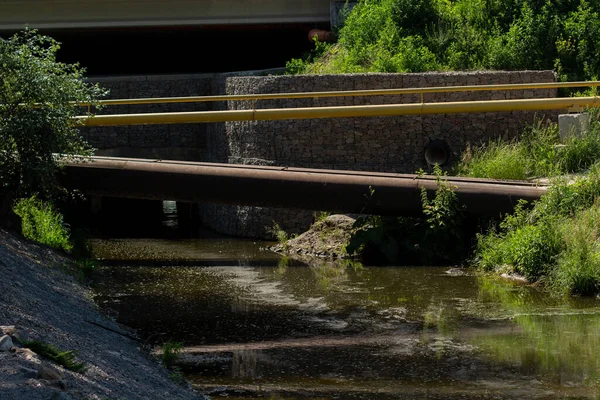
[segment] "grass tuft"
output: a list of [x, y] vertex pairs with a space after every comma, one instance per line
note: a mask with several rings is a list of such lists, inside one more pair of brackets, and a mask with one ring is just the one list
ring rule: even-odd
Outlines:
[[13, 210], [21, 218], [22, 234], [27, 238], [54, 248], [70, 251], [72, 246], [69, 240], [69, 230], [65, 224], [62, 215], [55, 210], [49, 203], [44, 203], [33, 195], [32, 197], [18, 200], [15, 204]]
[[174, 341], [169, 339], [163, 346], [162, 361], [163, 365], [168, 368], [173, 368], [176, 362], [180, 355], [183, 348], [183, 342]]
[[588, 175], [574, 181], [558, 180], [541, 199], [529, 207], [525, 202], [521, 202], [512, 215], [507, 216], [501, 224], [487, 233], [478, 235], [474, 262], [480, 269], [488, 271], [498, 270], [512, 272], [525, 276], [530, 282], [541, 281], [555, 294], [600, 295], [600, 198], [600, 167], [594, 166]]
[[73, 372], [81, 373], [85, 372], [86, 368], [85, 364], [74, 361], [76, 358], [73, 351], [64, 351], [51, 344], [44, 342], [35, 340], [33, 341], [26, 341], [22, 343], [22, 346], [30, 349], [41, 356], [54, 362]]

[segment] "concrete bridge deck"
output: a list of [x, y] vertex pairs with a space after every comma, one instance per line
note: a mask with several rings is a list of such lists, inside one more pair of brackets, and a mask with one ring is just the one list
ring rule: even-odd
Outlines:
[[0, 0], [0, 30], [9, 30], [22, 29], [27, 24], [34, 28], [95, 28], [161, 26], [235, 25], [248, 24], [317, 23], [330, 21], [330, 0], [256, 0], [252, 1], [236, 0], [108, 0], [101, 1], [90, 0]]
[[[337, 212], [385, 215], [420, 215], [422, 208], [420, 194], [423, 186], [432, 194], [438, 186], [436, 177], [404, 174], [257, 166], [100, 157], [92, 157], [89, 162], [67, 162], [63, 179], [64, 186], [78, 189], [90, 195], [116, 197], [261, 206], [294, 208]], [[460, 202], [466, 205], [468, 214], [496, 216], [511, 211], [519, 199], [535, 200], [545, 193], [546, 187], [524, 182], [483, 180], [479, 179], [450, 177], [447, 181], [457, 193]]]

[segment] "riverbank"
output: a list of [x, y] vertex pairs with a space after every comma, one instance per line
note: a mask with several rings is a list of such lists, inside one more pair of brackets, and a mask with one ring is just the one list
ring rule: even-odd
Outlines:
[[[177, 386], [169, 377], [169, 372], [148, 356], [142, 340], [136, 339], [134, 334], [101, 314], [92, 300], [92, 292], [81, 284], [70, 267], [71, 260], [45, 247], [28, 242], [0, 228], [0, 336], [8, 333], [16, 346], [6, 351], [0, 351], [0, 396], [3, 400], [22, 399], [34, 400], [39, 399], [198, 399], [203, 398], [188, 387]], [[72, 351], [76, 356], [76, 361], [83, 364], [86, 370], [82, 373], [72, 372], [24, 348], [19, 348], [18, 339], [31, 341], [36, 340], [55, 346], [64, 351]]]

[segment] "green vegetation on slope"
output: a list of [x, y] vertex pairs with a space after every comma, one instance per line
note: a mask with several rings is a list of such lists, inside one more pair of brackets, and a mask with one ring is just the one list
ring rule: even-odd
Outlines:
[[35, 341], [25, 341], [22, 346], [28, 348], [36, 353], [64, 367], [69, 370], [80, 373], [85, 372], [86, 366], [82, 363], [76, 361], [76, 357], [72, 351], [64, 351], [53, 345], [42, 341], [33, 340]]
[[69, 230], [64, 223], [62, 215], [56, 211], [50, 203], [40, 201], [37, 197], [31, 197], [16, 201], [14, 208], [15, 213], [21, 218], [21, 230], [24, 237], [57, 249], [61, 249], [68, 251], [73, 248], [69, 240]]
[[514, 214], [507, 216], [498, 227], [485, 234], [478, 235], [474, 261], [477, 266], [483, 270], [488, 271], [515, 273], [525, 276], [530, 282], [541, 281], [555, 293], [593, 295], [600, 293], [600, 202], [597, 198], [600, 191], [600, 166], [595, 165], [588, 175], [569, 181], [565, 178], [556, 182], [549, 188], [549, 192], [534, 204], [533, 208], [527, 208], [523, 201], [517, 208]]
[[506, 179], [521, 180], [540, 177], [550, 177], [564, 174], [584, 171], [600, 159], [600, 124], [598, 120], [598, 110], [591, 110], [590, 129], [589, 133], [579, 136], [572, 135], [561, 141], [557, 124], [537, 120], [533, 126], [527, 127], [518, 140], [507, 142], [497, 140], [476, 148], [469, 148], [463, 154], [462, 159], [456, 169], [457, 175], [462, 175], [481, 178]]
[[334, 45], [319, 45], [314, 54], [304, 60], [292, 60], [288, 65], [289, 73], [407, 72], [490, 69], [495, 70], [554, 69], [562, 80], [594, 79], [600, 75], [600, 60], [597, 56], [600, 49], [600, 0], [361, 0], [349, 15], [339, 33], [338, 43]]
[[[484, 146], [466, 152], [457, 170], [462, 174], [477, 177], [503, 179], [523, 179], [535, 177], [554, 177], [553, 184], [546, 195], [532, 205], [521, 202], [515, 211], [487, 233], [478, 235], [474, 261], [480, 269], [500, 273], [514, 273], [525, 276], [531, 282], [540, 281], [554, 293], [594, 295], [600, 293], [600, 195], [600, 124], [597, 110], [591, 110], [590, 132], [579, 137], [569, 137], [561, 144], [556, 125], [537, 122], [522, 135], [519, 141], [507, 142], [494, 141]], [[568, 177], [568, 173], [581, 173], [578, 178]]]
[[22, 218], [22, 232], [25, 237], [56, 248], [70, 250], [69, 231], [63, 222], [63, 218], [52, 204], [66, 193], [57, 180], [57, 172], [60, 166], [53, 154], [58, 153], [68, 157], [92, 155], [92, 150], [80, 135], [73, 117], [84, 112], [76, 103], [96, 104], [98, 98], [107, 93], [103, 90], [84, 81], [84, 70], [77, 65], [64, 64], [57, 60], [57, 53], [60, 48], [59, 43], [49, 37], [38, 34], [35, 30], [26, 29], [8, 38], [0, 38], [0, 196], [7, 197], [9, 202], [16, 198], [14, 212]]

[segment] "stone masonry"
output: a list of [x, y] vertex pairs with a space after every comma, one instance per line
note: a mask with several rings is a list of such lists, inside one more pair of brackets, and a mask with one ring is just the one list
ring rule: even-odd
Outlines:
[[[514, 139], [527, 124], [531, 124], [536, 116], [557, 120], [558, 112], [525, 112], [514, 112], [385, 117], [239, 122], [161, 126], [106, 128], [88, 129], [87, 138], [106, 155], [136, 156], [233, 163], [409, 173], [428, 168], [423, 156], [425, 147], [432, 140], [443, 140], [451, 151], [449, 164], [456, 161], [468, 144], [477, 145], [497, 138]], [[100, 83], [112, 88], [114, 97], [141, 97], [300, 92], [521, 83], [555, 82], [556, 78], [552, 71], [457, 72], [402, 74], [368, 74], [285, 76], [236, 76], [212, 75], [124, 78], [107, 80]], [[306, 229], [312, 220], [312, 212], [306, 211], [218, 205], [200, 205], [200, 214], [204, 224], [220, 232], [238, 236], [265, 237], [264, 228], [276, 221], [287, 231], [300, 232]], [[265, 100], [256, 102], [255, 108], [278, 108], [431, 102], [469, 101], [556, 97], [556, 89], [435, 93], [421, 95], [345, 97]], [[122, 108], [110, 112], [137, 112], [199, 110], [251, 109], [250, 102], [229, 102], [170, 105], [166, 106], [132, 106], [126, 111]]]

